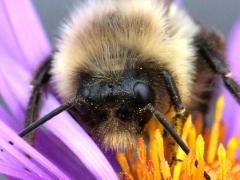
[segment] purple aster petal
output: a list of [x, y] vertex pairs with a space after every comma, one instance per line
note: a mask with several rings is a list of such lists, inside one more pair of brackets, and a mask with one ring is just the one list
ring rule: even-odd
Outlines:
[[1, 149], [0, 157], [1, 161], [0, 162], [3, 162], [8, 165], [15, 168], [22, 168], [23, 170], [24, 166], [9, 153], [5, 151], [3, 152]]
[[[20, 22], [17, 16], [11, 14], [18, 13], [20, 12], [14, 8], [17, 4], [10, 3], [6, 2], [1, 4], [1, 9], [6, 11], [2, 11], [1, 18], [7, 17], [7, 21], [5, 21], [5, 25], [2, 25], [4, 29], [3, 34], [7, 40], [2, 42], [0, 48], [1, 56], [3, 60], [1, 64], [1, 80], [4, 84], [1, 85], [1, 94], [9, 107], [12, 113], [17, 117], [22, 127], [23, 112], [27, 102], [28, 98], [29, 90], [28, 85], [31, 77], [29, 72], [22, 68], [22, 64], [33, 67], [33, 66], [37, 67], [30, 61], [39, 62], [39, 59], [34, 56], [34, 53], [26, 57], [27, 52], [34, 46], [39, 43], [32, 37], [29, 39], [25, 36], [27, 32], [25, 27], [21, 25], [25, 23]], [[81, 133], [75, 132], [78, 139], [82, 138], [86, 141], [90, 140], [90, 146], [88, 146], [88, 142], [85, 142], [82, 146], [80, 142], [76, 148], [74, 143], [69, 146], [75, 148], [73, 151], [78, 155], [81, 155], [85, 157], [80, 157], [84, 163], [89, 162], [86, 166], [94, 173], [96, 173], [96, 177], [101, 177], [105, 179], [113, 179], [113, 176], [116, 180], [116, 175], [113, 171], [111, 167], [105, 158], [97, 147], [87, 135], [88, 139], [89, 140], [85, 140], [86, 136], [81, 137]], [[78, 147], [86, 147], [92, 150], [94, 156], [86, 148], [85, 152]], [[28, 43], [29, 43], [26, 39], [30, 40], [35, 42], [29, 46]], [[20, 4], [27, 7], [27, 11], [30, 6], [26, 4]], [[42, 58], [44, 53], [35, 52], [36, 54], [40, 54]], [[94, 159], [89, 159], [87, 155], [95, 157]], [[98, 156], [101, 161], [99, 164], [95, 162], [97, 162]], [[65, 141], [67, 142], [71, 139], [65, 137]], [[6, 38], [5, 34], [10, 36], [8, 42], [8, 37]], [[23, 59], [27, 60], [27, 63], [23, 63]], [[106, 169], [106, 175], [102, 169]], [[35, 26], [39, 28], [39, 24]], [[14, 63], [17, 59], [18, 63]], [[46, 108], [46, 112], [50, 111]], [[32, 14], [28, 16], [35, 16]], [[43, 36], [42, 39], [46, 41]], [[104, 163], [108, 164], [106, 167]], [[100, 167], [101, 169], [95, 169]], [[20, 62], [21, 65], [17, 64]], [[35, 49], [38, 50], [39, 47]], [[77, 126], [79, 124], [74, 124]], [[18, 16], [22, 16], [22, 14]]]
[[[0, 37], [0, 56], [1, 60], [0, 75], [0, 92], [12, 113], [18, 121], [17, 123], [18, 129], [22, 128], [23, 122], [24, 109], [28, 100], [29, 94], [29, 84], [32, 72], [39, 64], [50, 52], [50, 47], [33, 10], [30, 1], [18, 2], [13, 2], [4, 0], [0, 2], [0, 19], [1, 23], [0, 26], [1, 30]], [[49, 122], [46, 126], [67, 145], [96, 177], [102, 179], [118, 179], [112, 168], [102, 153], [91, 139], [79, 126], [74, 120], [70, 120], [67, 114], [64, 120], [60, 121], [62, 123], [61, 127], [57, 126], [59, 122], [53, 123]], [[54, 106], [47, 105], [43, 112], [46, 113], [51, 109], [58, 105], [57, 101], [52, 97], [52, 101], [54, 101]], [[23, 155], [18, 154], [21, 162], [26, 164], [30, 163]], [[14, 155], [15, 149], [7, 143], [8, 153]], [[25, 148], [17, 141], [15, 143], [22, 151]], [[65, 126], [70, 130], [68, 134], [61, 128]], [[36, 163], [42, 163], [36, 156], [35, 158]], [[10, 156], [5, 155], [5, 158], [11, 159]], [[34, 165], [36, 172], [38, 167]], [[1, 141], [2, 145], [7, 142]], [[47, 139], [44, 145], [48, 144]], [[37, 137], [41, 140], [41, 135]], [[50, 137], [54, 138], [54, 136], [48, 135]], [[9, 139], [7, 136], [5, 140]]]
[[[25, 167], [39, 175], [48, 177], [48, 175], [44, 172], [46, 171], [54, 175], [60, 179], [70, 179], [63, 173], [54, 165], [28, 144], [24, 141], [1, 121], [0, 122], [0, 127], [1, 131], [0, 140], [0, 144], [1, 148], [5, 151], [1, 152], [0, 157], [5, 155], [6, 152], [10, 153], [12, 156], [22, 163]], [[25, 153], [31, 156], [31, 160], [24, 155], [21, 153]], [[14, 143], [14, 145], [13, 146], [8, 143], [8, 141], [10, 141]], [[37, 162], [40, 166], [38, 166], [33, 162]], [[44, 169], [45, 171], [41, 170]]]
[[[81, 160], [86, 166], [96, 177], [106, 179], [109, 177], [111, 179], [116, 179], [116, 175], [112, 168], [97, 146], [94, 143], [91, 139], [79, 126], [76, 122], [72, 120], [73, 122], [69, 121], [70, 117], [66, 114], [67, 115], [63, 115], [63, 122], [57, 122], [52, 124], [53, 120], [48, 123], [53, 125], [50, 128], [51, 132], [59, 137]], [[8, 84], [6, 84], [12, 88], [9, 89], [22, 89], [21, 93], [19, 90], [14, 94], [14, 101], [19, 104], [19, 111], [23, 111], [24, 101], [27, 102], [28, 97], [22, 93], [28, 87], [28, 83], [30, 75], [28, 72], [11, 59], [6, 62], [3, 72], [4, 75], [4, 70], [10, 69], [12, 70], [11, 75], [6, 77]], [[42, 115], [48, 113], [52, 109], [58, 106], [59, 104], [53, 96], [49, 95], [46, 101], [43, 106], [43, 111]], [[69, 133], [66, 134], [66, 130], [61, 127], [69, 127]], [[24, 77], [17, 80], [16, 77]], [[1, 86], [0, 88], [1, 92], [4, 90]], [[6, 96], [3, 96], [4, 99], [7, 100]]]
[[16, 60], [27, 69], [32, 71], [36, 69], [41, 61], [50, 53], [51, 49], [44, 32], [42, 29], [41, 25], [38, 20], [35, 12], [30, 1], [29, 0], [21, 1], [16, 1], [2, 0], [0, 3], [0, 27], [1, 31], [0, 36], [1, 43], [0, 44], [0, 54], [7, 54], [12, 56], [10, 57]]
[[[79, 125], [76, 121], [72, 119], [68, 113], [64, 112], [59, 115], [48, 122], [44, 126], [46, 127], [54, 134], [62, 140], [80, 159], [85, 165], [94, 175], [98, 179], [118, 179], [113, 169], [101, 151], [93, 141], [83, 129]], [[44, 101], [43, 108], [41, 114], [45, 114], [55, 107], [59, 106], [59, 104], [55, 98], [50, 94], [45, 102]]]
[[175, 0], [175, 2], [178, 6], [182, 4], [182, 0]]
[[5, 111], [1, 105], [0, 107], [0, 114], [2, 119], [5, 124], [9, 124], [7, 125], [14, 130], [17, 130], [17, 124], [16, 120], [12, 119], [14, 118], [12, 117], [6, 112]]
[[29, 98], [30, 88], [29, 81], [30, 83], [30, 77], [31, 77], [30, 73], [21, 66], [14, 61], [15, 60], [5, 55], [1, 55], [0, 72], [0, 80], [1, 84], [0, 89], [0, 93], [10, 110], [15, 117], [18, 117], [18, 127], [21, 128], [23, 127], [24, 107], [26, 107]]
[[20, 179], [29, 180], [34, 180], [32, 179], [36, 180], [40, 179], [39, 176], [38, 176], [27, 171], [22, 169], [20, 169], [16, 167], [9, 166], [9, 165], [0, 161], [0, 173], [3, 174], [8, 175], [8, 176]]
[[[52, 162], [55, 164], [57, 164], [60, 169], [72, 179], [77, 179], [80, 177], [84, 179], [85, 180], [90, 180], [95, 179], [93, 175], [90, 172], [73, 152], [71, 152], [67, 146], [57, 138], [56, 139], [54, 135], [48, 134], [51, 132], [47, 131], [39, 131], [36, 135], [37, 140], [35, 144], [34, 142], [34, 147], [42, 154]], [[48, 140], [46, 143], [46, 139]]]
[[[239, 84], [240, 82], [240, 70], [239, 72], [240, 64], [240, 21], [238, 21], [234, 27], [229, 39], [227, 49], [226, 51], [228, 63], [232, 72], [234, 79], [238, 81]], [[223, 87], [224, 96], [225, 98], [224, 119], [227, 127], [227, 129], [231, 130], [229, 131], [228, 132], [227, 138], [234, 136], [240, 133], [240, 122], [239, 124], [240, 116], [240, 110], [239, 105], [229, 92], [227, 91], [225, 87]]]
[[[26, 167], [32, 172], [40, 176], [41, 177], [46, 178], [50, 178], [49, 175], [48, 175], [37, 166], [33, 163], [25, 156], [19, 152], [11, 145], [6, 141], [0, 137], [0, 144], [1, 148], [5, 148], [3, 149], [9, 153], [21, 163]], [[3, 151], [2, 153], [4, 153]]]

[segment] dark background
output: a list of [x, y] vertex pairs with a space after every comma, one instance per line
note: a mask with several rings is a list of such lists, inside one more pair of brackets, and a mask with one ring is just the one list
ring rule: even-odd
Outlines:
[[[227, 37], [231, 31], [232, 28], [237, 20], [240, 20], [240, 0], [183, 0], [182, 5], [193, 17], [199, 20], [199, 21], [207, 26], [213, 26], [221, 32]], [[42, 21], [43, 24], [48, 34], [51, 41], [53, 42], [57, 35], [59, 31], [59, 26], [64, 19], [68, 17], [69, 14], [73, 8], [77, 4], [83, 0], [33, 0], [33, 1]]]

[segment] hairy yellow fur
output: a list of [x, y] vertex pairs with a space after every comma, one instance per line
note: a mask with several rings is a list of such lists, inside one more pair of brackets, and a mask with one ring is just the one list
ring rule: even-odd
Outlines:
[[[126, 60], [127, 52], [118, 51], [122, 45], [129, 47], [133, 47], [140, 51], [142, 56], [149, 57], [154, 57], [155, 61], [160, 65], [164, 65], [173, 74], [176, 79], [183, 102], [187, 103], [191, 92], [192, 80], [194, 72], [194, 67], [193, 63], [195, 54], [192, 44], [193, 37], [198, 31], [198, 27], [184, 11], [178, 9], [173, 3], [168, 9], [162, 1], [146, 0], [125, 0], [121, 1], [92, 1], [88, 2], [80, 8], [73, 15], [70, 22], [64, 26], [61, 38], [58, 45], [59, 52], [55, 55], [52, 73], [54, 82], [58, 93], [64, 100], [73, 97], [76, 93], [78, 87], [75, 81], [77, 78], [75, 72], [80, 72], [88, 69], [95, 72], [97, 76], [104, 76], [110, 72], [120, 71], [125, 68], [124, 64]], [[133, 63], [134, 65], [134, 55], [132, 55]]]
[[[64, 25], [58, 47], [58, 51], [54, 58], [52, 71], [53, 79], [56, 89], [62, 99], [65, 100], [75, 96], [79, 87], [79, 77], [82, 72], [90, 72], [96, 77], [100, 79], [117, 78], [127, 68], [134, 68], [140, 59], [147, 61], [152, 60], [158, 67], [163, 67], [171, 73], [175, 79], [183, 102], [185, 105], [190, 101], [195, 68], [194, 70], [195, 50], [192, 44], [194, 36], [198, 33], [199, 28], [193, 21], [186, 12], [180, 9], [173, 4], [167, 6], [164, 1], [150, 0], [134, 0], [106, 1], [89, 1], [75, 12], [68, 23]], [[126, 126], [122, 126], [117, 120], [108, 121], [100, 125], [96, 131], [110, 132], [107, 134], [101, 134], [100, 140], [102, 139], [104, 146], [112, 148], [125, 147], [135, 142], [133, 135], [130, 130], [121, 130]], [[159, 95], [156, 101], [163, 101], [164, 97]], [[116, 130], [109, 128], [110, 123]]]

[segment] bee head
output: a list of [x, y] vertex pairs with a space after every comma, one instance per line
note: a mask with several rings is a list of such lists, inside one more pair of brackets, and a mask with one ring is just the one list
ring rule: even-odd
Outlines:
[[153, 90], [147, 80], [143, 78], [134, 76], [133, 73], [124, 73], [120, 78], [114, 79], [99, 79], [92, 77], [84, 78], [82, 81], [84, 82], [78, 92], [78, 95], [86, 100], [85, 107], [88, 110], [91, 117], [88, 119], [91, 119], [94, 126], [98, 125], [109, 119], [113, 119], [113, 118], [123, 124], [134, 123], [139, 124], [145, 124], [149, 120], [150, 116], [148, 113], [143, 110], [143, 107], [149, 103], [154, 103], [155, 98]]
[[[85, 5], [88, 8], [80, 11], [79, 17], [73, 17], [71, 21], [63, 30], [58, 46], [58, 52], [55, 54], [52, 71], [54, 87], [62, 100], [67, 100], [79, 96], [85, 98], [85, 103], [76, 108], [84, 115], [83, 122], [89, 125], [90, 133], [94, 136], [100, 136], [101, 143], [106, 147], [114, 148], [125, 147], [129, 144], [134, 144], [134, 138], [141, 133], [144, 126], [151, 117], [148, 113], [141, 109], [147, 104], [152, 102], [161, 113], [166, 114], [171, 106], [171, 100], [168, 95], [166, 85], [161, 74], [162, 70], [167, 70], [175, 80], [184, 104], [189, 103], [192, 84], [192, 77], [194, 74], [193, 61], [194, 63], [195, 53], [192, 41], [194, 36], [198, 32], [198, 28], [193, 21], [181, 10], [178, 14], [174, 5], [167, 11], [165, 4], [148, 1], [120, 1], [112, 1], [107, 3], [94, 4]], [[182, 24], [182, 19], [184, 19], [184, 27]]]
[[[99, 136], [102, 141], [106, 141], [104, 146], [110, 147], [108, 146], [114, 147], [114, 140], [116, 135], [129, 138], [140, 133], [145, 125], [151, 117], [151, 113], [143, 109], [148, 103], [154, 104], [155, 100], [155, 96], [154, 91], [151, 86], [147, 79], [138, 75], [132, 71], [123, 73], [121, 73], [121, 76], [116, 77], [112, 76], [107, 78], [102, 78], [102, 79], [94, 77], [91, 75], [81, 75], [81, 86], [78, 92], [78, 96], [85, 99], [85, 103], [77, 108], [80, 111], [85, 111], [85, 120], [88, 125], [92, 130], [94, 136]], [[128, 140], [124, 139], [125, 143], [133, 142], [132, 140]], [[125, 146], [118, 143], [118, 147]], [[126, 137], [126, 133], [128, 134]]]

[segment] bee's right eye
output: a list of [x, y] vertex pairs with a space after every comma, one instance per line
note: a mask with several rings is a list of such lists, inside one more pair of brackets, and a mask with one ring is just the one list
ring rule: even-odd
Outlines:
[[141, 105], [145, 105], [151, 102], [154, 98], [153, 92], [149, 85], [146, 84], [141, 82], [137, 82], [134, 86], [134, 93], [138, 104], [139, 103]]
[[88, 98], [90, 94], [90, 90], [88, 89], [84, 89], [81, 94], [82, 97], [86, 99]]

